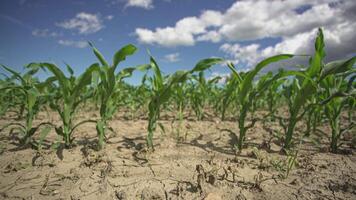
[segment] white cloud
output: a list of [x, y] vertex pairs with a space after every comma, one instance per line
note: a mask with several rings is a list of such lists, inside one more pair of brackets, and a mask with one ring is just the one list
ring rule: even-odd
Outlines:
[[210, 41], [214, 43], [220, 42], [221, 40], [222, 39], [220, 34], [216, 31], [210, 31], [206, 33], [197, 37], [197, 41]]
[[111, 20], [115, 17], [112, 15], [108, 15], [107, 17], [106, 15], [106, 19], [110, 21]]
[[[356, 28], [356, 1], [332, 0], [316, 0], [312, 1], [306, 0], [280, 1], [258, 0], [242, 0], [236, 2], [224, 12], [210, 10], [201, 12], [201, 15], [188, 17], [178, 20], [174, 26], [162, 27], [158, 27], [153, 30], [142, 28], [137, 28], [135, 32], [140, 42], [148, 44], [158, 45], [166, 47], [185, 46], [192, 46], [201, 41], [210, 42], [223, 42], [226, 44], [221, 45], [220, 50], [226, 53], [230, 58], [236, 62], [243, 62], [251, 65], [265, 57], [280, 53], [297, 53], [302, 54], [311, 53], [314, 47], [313, 43], [316, 35], [316, 27], [323, 27], [328, 58], [334, 58], [347, 55], [356, 51], [356, 47], [353, 45], [356, 40], [356, 34], [353, 33]], [[281, 42], [267, 47], [259, 42], [267, 38], [279, 38]], [[246, 45], [241, 45], [242, 41]]]
[[[202, 41], [208, 41], [217, 42], [222, 39], [230, 41], [253, 40], [269, 37], [291, 36], [297, 33], [308, 31], [316, 27], [325, 26], [332, 24], [337, 24], [346, 20], [341, 17], [344, 13], [345, 6], [340, 5], [332, 6], [329, 4], [336, 0], [318, 0], [311, 2], [306, 0], [284, 1], [274, 1], [262, 0], [258, 1], [252, 0], [244, 0], [236, 2], [228, 9], [223, 13], [211, 10], [204, 11], [199, 17], [187, 17], [178, 21], [174, 27], [157, 28], [153, 31], [145, 29], [151, 33], [153, 39], [149, 41], [142, 40], [141, 34], [137, 31], [143, 28], [135, 29], [139, 39], [140, 40], [150, 44], [157, 43], [163, 32], [168, 30], [178, 35], [182, 32], [180, 24], [189, 25], [189, 27], [182, 26], [188, 30], [183, 31], [188, 34], [193, 41], [188, 44], [194, 44], [195, 40]], [[296, 12], [297, 9], [306, 5], [312, 6], [301, 13]], [[187, 42], [182, 42], [183, 47]], [[163, 43], [159, 45], [165, 46]], [[253, 12], [250, 11], [253, 7]]]
[[66, 40], [60, 40], [59, 39], [58, 44], [65, 46], [68, 46], [78, 48], [84, 48], [88, 46], [88, 42], [86, 41], [82, 41]]
[[220, 48], [220, 50], [224, 52], [233, 58], [233, 63], [237, 64], [241, 62], [246, 63], [252, 63], [256, 61], [260, 56], [258, 53], [260, 46], [259, 44], [251, 44], [246, 46], [242, 46], [238, 44], [233, 44], [224, 43]]
[[[236, 41], [237, 40], [253, 40], [268, 37], [285, 37], [294, 35], [298, 33], [310, 31], [316, 27], [327, 27], [331, 25], [340, 23], [349, 20], [343, 16], [345, 9], [345, 4], [349, 4], [340, 1], [339, 5], [331, 6], [330, 2], [337, 2], [334, 0], [324, 0], [308, 1], [304, 0], [290, 1], [271, 1], [264, 0], [260, 1], [240, 1], [235, 3], [232, 7], [228, 9], [224, 15], [224, 24], [219, 28], [219, 32], [228, 40]], [[310, 8], [301, 13], [296, 12], [297, 9], [308, 4]], [[254, 12], [250, 12], [250, 7], [254, 7]]]
[[61, 34], [55, 33], [57, 32], [52, 32], [48, 29], [35, 29], [32, 31], [32, 35], [38, 37], [56, 37], [60, 35]]
[[[272, 46], [261, 48], [259, 44], [255, 43], [249, 45], [243, 46], [237, 43], [233, 44], [226, 43], [220, 46], [220, 50], [227, 54], [231, 59], [232, 57], [234, 63], [244, 63], [251, 66], [256, 64], [264, 58], [283, 53], [288, 53], [300, 55], [305, 54], [312, 55], [314, 51], [314, 44], [317, 33], [317, 28], [313, 29], [313, 30], [297, 34], [292, 36], [284, 37], [282, 41]], [[356, 38], [354, 31], [356, 28], [356, 22], [344, 23], [335, 25], [324, 31], [324, 38], [326, 47], [327, 60], [339, 59], [355, 52], [354, 42]]]
[[171, 28], [161, 29], [157, 29], [157, 33], [147, 29], [138, 28], [137, 30], [136, 28], [136, 33], [139, 37], [139, 42], [145, 43], [148, 44], [156, 44], [167, 47], [182, 46], [193, 46], [195, 43], [193, 36], [189, 33], [183, 32], [176, 32], [175, 29]]
[[104, 26], [100, 16], [96, 14], [92, 14], [83, 12], [77, 14], [74, 18], [58, 23], [56, 25], [65, 29], [77, 31], [80, 34], [89, 34], [97, 32], [104, 28]]
[[138, 7], [146, 9], [152, 9], [154, 7], [153, 4], [153, 0], [127, 0], [126, 7]]
[[[200, 17], [187, 17], [180, 20], [176, 23], [175, 27], [158, 28], [154, 31], [148, 29], [142, 28], [137, 28], [135, 32], [140, 42], [148, 44], [157, 44], [161, 46], [169, 47], [180, 46], [193, 46], [195, 43], [195, 35], [202, 34], [206, 33], [208, 27], [218, 26], [222, 21], [218, 18], [222, 17], [220, 12], [212, 11], [208, 10], [203, 12]], [[201, 40], [206, 40], [210, 37], [212, 33], [210, 35], [202, 36]]]
[[180, 54], [178, 53], [171, 53], [173, 54], [168, 54], [164, 56], [164, 60], [168, 62], [178, 62], [180, 59]]

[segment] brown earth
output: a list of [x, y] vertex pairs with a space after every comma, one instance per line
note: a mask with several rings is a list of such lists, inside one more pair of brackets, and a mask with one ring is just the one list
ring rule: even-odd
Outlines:
[[[341, 154], [327, 153], [328, 141], [326, 135], [318, 143], [316, 134], [300, 143], [296, 165], [285, 179], [288, 156], [281, 154], [278, 140], [274, 139], [270, 141], [271, 133], [281, 129], [275, 121], [263, 125], [260, 121], [249, 131], [247, 141], [248, 147], [237, 155], [232, 145], [236, 143], [237, 123], [230, 121], [221, 121], [217, 119], [198, 121], [185, 119], [180, 127], [177, 121], [173, 123], [169, 120], [161, 121], [165, 128], [165, 133], [157, 129], [154, 141], [155, 145], [155, 152], [145, 152], [146, 120], [125, 120], [122, 114], [109, 123], [115, 132], [108, 134], [108, 143], [102, 151], [95, 151], [96, 133], [95, 124], [87, 124], [77, 129], [75, 143], [71, 149], [59, 148], [55, 150], [48, 147], [58, 138], [53, 130], [47, 138], [43, 149], [40, 153], [30, 148], [20, 148], [16, 139], [16, 131], [10, 134], [7, 128], [0, 133], [0, 199], [130, 199], [205, 199], [209, 200], [232, 199], [274, 199], [278, 200], [295, 199], [356, 199], [356, 161], [355, 150], [350, 147], [350, 142], [346, 141]], [[35, 123], [47, 120], [60, 124], [56, 115], [41, 113]], [[81, 113], [78, 119], [97, 117], [95, 113]], [[0, 126], [14, 120], [10, 115], [0, 120]], [[330, 134], [330, 129], [326, 125], [320, 128]], [[299, 133], [304, 131], [302, 122], [298, 128]]]

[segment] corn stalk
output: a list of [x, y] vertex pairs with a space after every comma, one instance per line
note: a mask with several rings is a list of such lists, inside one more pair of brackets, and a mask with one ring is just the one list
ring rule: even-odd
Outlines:
[[[12, 74], [15, 79], [20, 82], [17, 84], [7, 84], [0, 88], [0, 92], [12, 91], [16, 90], [20, 93], [15, 93], [16, 95], [20, 95], [20, 99], [22, 103], [21, 107], [26, 113], [25, 120], [25, 124], [14, 122], [6, 124], [1, 130], [9, 126], [13, 126], [20, 130], [24, 136], [20, 140], [23, 145], [29, 144], [31, 142], [31, 138], [42, 125], [48, 125], [48, 123], [41, 123], [34, 127], [33, 125], [33, 121], [36, 115], [39, 111], [41, 106], [43, 106], [45, 102], [44, 100], [45, 96], [40, 93], [40, 91], [43, 85], [44, 84], [39, 82], [31, 76], [38, 72], [38, 68], [34, 68], [30, 70], [23, 75], [15, 71], [10, 68], [0, 64], [0, 66], [8, 72]], [[52, 80], [49, 77], [45, 83]]]
[[215, 64], [222, 62], [222, 59], [216, 58], [211, 58], [202, 60], [196, 64], [196, 65], [192, 70], [188, 71], [178, 71], [171, 75], [167, 77], [162, 76], [162, 73], [158, 65], [153, 57], [151, 55], [150, 60], [150, 65], [153, 72], [153, 76], [151, 79], [151, 94], [150, 101], [148, 106], [149, 114], [148, 119], [149, 117], [148, 124], [148, 134], [146, 139], [148, 148], [154, 150], [153, 141], [153, 135], [155, 130], [157, 126], [157, 122], [160, 116], [161, 107], [169, 100], [173, 93], [172, 90], [176, 84], [183, 82], [187, 79], [187, 76], [196, 72], [200, 72], [205, 70], [209, 68]]
[[74, 139], [72, 136], [74, 130], [81, 125], [88, 122], [95, 122], [92, 120], [85, 120], [80, 122], [76, 124], [73, 124], [73, 121], [75, 114], [78, 105], [91, 96], [91, 94], [82, 95], [87, 87], [91, 82], [93, 72], [99, 70], [99, 65], [95, 64], [91, 65], [83, 74], [76, 78], [72, 69], [68, 64], [66, 69], [70, 72], [70, 77], [66, 77], [62, 71], [55, 64], [49, 63], [33, 63], [28, 66], [31, 67], [36, 67], [38, 66], [45, 70], [46, 69], [50, 71], [58, 84], [59, 85], [52, 85], [53, 97], [54, 97], [50, 103], [51, 108], [57, 111], [62, 121], [62, 126], [54, 128], [58, 135], [62, 136], [64, 141], [67, 148], [71, 147], [72, 143]]
[[121, 91], [120, 88], [122, 84], [123, 79], [131, 76], [134, 70], [138, 69], [142, 70], [146, 69], [146, 65], [135, 67], [126, 68], [122, 70], [117, 74], [115, 74], [116, 69], [119, 63], [125, 60], [127, 56], [134, 54], [137, 48], [131, 44], [124, 47], [117, 51], [113, 57], [113, 62], [110, 66], [102, 54], [90, 43], [91, 46], [96, 57], [97, 57], [101, 64], [100, 70], [98, 72], [100, 79], [100, 83], [98, 83], [96, 93], [100, 100], [100, 114], [101, 118], [98, 121], [96, 127], [98, 135], [98, 146], [100, 150], [105, 144], [105, 132], [107, 128], [107, 124], [108, 120], [110, 120], [117, 110]]

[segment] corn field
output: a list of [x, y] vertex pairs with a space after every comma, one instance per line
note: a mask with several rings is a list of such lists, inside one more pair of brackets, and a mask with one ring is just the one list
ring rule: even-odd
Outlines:
[[[0, 81], [0, 132], [1, 136], [0, 157], [10, 156], [16, 152], [26, 151], [32, 161], [27, 165], [25, 161], [7, 163], [2, 174], [20, 173], [24, 176], [34, 169], [39, 173], [43, 168], [48, 174], [33, 189], [26, 188], [39, 199], [55, 198], [62, 194], [63, 199], [217, 199], [210, 195], [218, 193], [224, 199], [251, 199], [253, 193], [261, 194], [270, 187], [279, 188], [286, 184], [295, 187], [302, 185], [305, 192], [312, 187], [303, 181], [303, 177], [318, 170], [330, 167], [341, 160], [355, 164], [356, 133], [355, 129], [356, 85], [355, 56], [328, 62], [325, 48], [323, 32], [320, 28], [315, 38], [314, 54], [308, 55], [279, 54], [262, 60], [248, 71], [239, 71], [237, 66], [221, 58], [208, 58], [200, 60], [189, 70], [175, 72], [171, 74], [164, 74], [153, 55], [142, 65], [125, 67], [125, 60], [135, 55], [137, 48], [131, 44], [121, 47], [109, 61], [91, 42], [90, 47], [97, 61], [85, 69], [78, 77], [70, 65], [60, 66], [45, 62], [29, 63], [21, 73], [6, 65], [0, 65], [3, 72]], [[323, 179], [328, 185], [327, 193], [319, 194], [312, 190], [297, 195], [292, 188], [280, 199], [290, 199], [294, 194], [304, 199], [340, 197], [340, 199], [356, 198], [355, 168], [349, 170], [344, 183]], [[78, 184], [84, 185], [86, 178], [78, 175], [81, 168], [92, 171], [99, 189], [95, 196], [88, 185], [77, 195], [66, 193], [66, 186], [73, 187]], [[174, 168], [158, 168], [161, 162], [191, 170], [180, 172], [194, 175], [186, 180], [181, 176], [170, 178], [161, 174], [173, 174]], [[270, 67], [283, 62], [285, 66], [296, 65], [291, 59], [307, 58], [309, 62], [298, 66], [298, 70], [292, 70], [288, 67], [268, 72]], [[207, 77], [208, 71], [217, 64], [230, 70], [228, 77]], [[136, 193], [132, 186], [144, 182], [157, 182], [156, 187], [149, 187], [137, 196], [131, 196]], [[140, 85], [131, 85], [124, 81], [136, 73], [144, 73]], [[0, 197], [7, 199], [6, 192], [17, 185], [16, 181], [10, 181], [5, 185], [1, 185]], [[130, 166], [141, 170], [136, 183], [131, 180]], [[321, 157], [330, 157], [327, 163], [313, 166], [313, 156], [317, 159]], [[63, 171], [60, 165], [78, 162], [71, 171]], [[140, 135], [134, 138], [126, 126], [141, 126], [135, 133]], [[79, 148], [83, 158], [76, 162], [73, 156]], [[187, 151], [193, 146], [205, 153], [195, 154]], [[50, 75], [44, 80], [40, 80], [37, 75], [40, 71]], [[245, 177], [244, 171], [251, 168], [253, 175]], [[195, 158], [191, 161], [178, 161], [191, 156]], [[352, 161], [346, 161], [342, 156], [348, 156]], [[197, 133], [194, 125], [200, 125]], [[203, 142], [207, 138], [215, 139]], [[253, 142], [257, 138], [260, 143]], [[254, 196], [258, 199], [264, 196]]]

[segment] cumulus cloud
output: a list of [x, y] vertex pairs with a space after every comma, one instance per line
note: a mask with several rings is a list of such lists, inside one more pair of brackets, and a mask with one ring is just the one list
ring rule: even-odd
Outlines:
[[199, 41], [210, 41], [214, 43], [220, 42], [221, 40], [222, 39], [220, 34], [216, 31], [210, 31], [206, 33], [197, 37], [196, 40]]
[[[243, 46], [238, 43], [233, 44], [227, 43], [220, 46], [220, 50], [227, 54], [232, 59], [235, 64], [242, 62], [250, 67], [260, 61], [264, 58], [283, 53], [298, 54], [296, 55], [305, 54], [312, 55], [314, 51], [314, 43], [317, 33], [317, 27], [311, 31], [300, 33], [292, 36], [284, 37], [282, 41], [274, 45], [263, 48], [257, 43], [253, 43], [248, 45]], [[324, 38], [326, 42], [326, 46], [327, 60], [339, 59], [354, 53], [356, 49], [353, 45], [353, 43], [356, 39], [356, 37], [353, 33], [356, 27], [356, 23], [349, 24], [347, 23], [334, 25], [332, 29], [326, 29], [324, 32]]]
[[164, 59], [165, 61], [173, 63], [174, 62], [178, 62], [180, 59], [180, 54], [178, 53], [171, 53], [173, 54], [168, 54], [164, 56]]
[[254, 62], [255, 60], [259, 58], [260, 55], [256, 53], [258, 53], [260, 45], [258, 44], [252, 44], [244, 46], [242, 46], [238, 44], [234, 44], [224, 43], [220, 48], [220, 50], [224, 52], [233, 58], [233, 63], [238, 64], [240, 61], [248, 63]]
[[[153, 31], [148, 29], [142, 28], [137, 28], [135, 32], [140, 42], [148, 44], [157, 44], [161, 46], [169, 47], [180, 46], [193, 46], [195, 43], [195, 35], [202, 34], [206, 33], [208, 27], [220, 25], [222, 23], [221, 19], [221, 13], [216, 11], [205, 11], [198, 17], [187, 17], [180, 20], [175, 24], [175, 27], [158, 28]], [[201, 38], [201, 40], [207, 40], [208, 36]]]
[[60, 40], [59, 39], [58, 44], [65, 46], [68, 46], [78, 48], [83, 48], [88, 47], [88, 42], [86, 41], [82, 41], [66, 40]]
[[153, 4], [153, 0], [127, 0], [126, 7], [138, 7], [146, 9], [152, 9], [154, 7]]
[[101, 17], [97, 14], [92, 14], [83, 12], [79, 12], [74, 18], [55, 24], [58, 26], [68, 30], [73, 30], [79, 33], [80, 34], [90, 34], [95, 33], [99, 31], [104, 28], [104, 26]]
[[[328, 58], [336, 58], [350, 54], [355, 52], [356, 48], [353, 44], [356, 39], [354, 32], [356, 29], [356, 1], [330, 0], [316, 0], [312, 1], [304, 0], [285, 1], [251, 0], [241, 0], [236, 2], [224, 12], [209, 10], [204, 11], [198, 16], [192, 16], [184, 18], [176, 22], [175, 26], [159, 27], [153, 30], [142, 28], [137, 28], [135, 32], [140, 42], [148, 44], [158, 45], [166, 47], [185, 46], [192, 46], [201, 41], [218, 43], [223, 42], [219, 49], [236, 62], [247, 63], [251, 65], [263, 58], [269, 56], [279, 53], [288, 53], [311, 54], [314, 46], [313, 44], [316, 34], [316, 28], [323, 27], [326, 42]], [[280, 42], [267, 46], [260, 41], [269, 38], [277, 38]]]
[[[304, 0], [286, 1], [272, 1], [263, 0], [259, 1], [239, 1], [232, 5], [224, 14], [223, 18], [224, 24], [219, 29], [219, 33], [223, 35], [223, 37], [229, 40], [252, 40], [269, 37], [289, 36], [299, 32], [304, 32], [319, 26], [326, 26], [330, 24], [334, 24], [342, 21], [342, 19], [334, 16], [338, 16], [342, 15], [343, 10], [338, 8], [338, 6], [334, 7], [329, 4], [332, 0], [324, 0], [308, 1]], [[296, 11], [306, 5], [310, 6], [302, 12]], [[253, 12], [251, 12], [251, 8], [253, 8]]]
[[56, 37], [60, 35], [56, 32], [51, 31], [48, 29], [35, 29], [32, 31], [32, 35], [38, 37]]

